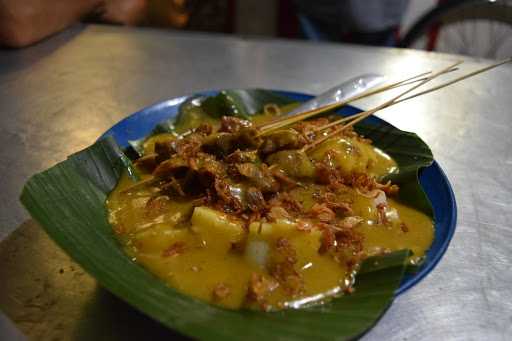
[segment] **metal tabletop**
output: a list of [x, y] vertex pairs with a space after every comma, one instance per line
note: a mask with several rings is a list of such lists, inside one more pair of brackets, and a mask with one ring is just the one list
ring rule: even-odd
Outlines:
[[[29, 176], [53, 165], [70, 154], [90, 145], [110, 126], [138, 109], [166, 99], [207, 89], [258, 87], [318, 93], [344, 80], [363, 73], [374, 72], [390, 75], [395, 79], [427, 70], [442, 68], [460, 57], [408, 50], [277, 40], [246, 39], [221, 35], [190, 34], [160, 30], [80, 25], [32, 47], [16, 51], [0, 51], [0, 236], [4, 240], [14, 231], [23, 231], [13, 239], [30, 241], [52, 250], [52, 255], [34, 253], [32, 268], [52, 262], [45, 257], [69, 262], [30, 219], [18, 201], [22, 186]], [[507, 65], [431, 94], [405, 102], [377, 115], [402, 129], [415, 132], [429, 144], [454, 187], [459, 216], [455, 235], [447, 252], [437, 267], [420, 283], [397, 298], [376, 326], [364, 336], [363, 340], [505, 340], [512, 336], [512, 183], [509, 179], [512, 168], [512, 66]], [[48, 332], [20, 312], [21, 316], [10, 316], [23, 331], [36, 338], [50, 338]], [[68, 282], [78, 277], [85, 291], [94, 289], [94, 280], [77, 268]], [[466, 70], [487, 65], [489, 61], [464, 58]], [[357, 104], [368, 109], [390, 96], [384, 94]], [[77, 336], [71, 322], [61, 321], [60, 329], [68, 329], [66, 336]], [[84, 299], [74, 301], [76, 311], [91, 305]], [[9, 288], [9, 278], [0, 278], [3, 288]], [[113, 304], [111, 298], [101, 298], [104, 305]], [[54, 301], [63, 300], [67, 293], [60, 293]], [[23, 264], [23, 251], [18, 250], [19, 260]], [[37, 307], [45, 315], [45, 304]]]

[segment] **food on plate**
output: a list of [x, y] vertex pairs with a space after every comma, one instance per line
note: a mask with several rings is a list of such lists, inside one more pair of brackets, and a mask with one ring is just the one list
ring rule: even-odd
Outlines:
[[328, 116], [303, 121], [273, 129], [262, 129], [266, 124], [280, 120], [287, 109], [268, 105], [262, 114], [249, 119], [232, 116], [210, 117], [205, 106], [190, 107], [188, 120], [178, 119], [173, 131], [148, 137], [142, 145], [142, 155], [133, 162], [141, 178], [136, 183], [125, 173], [107, 201], [109, 220], [119, 240], [132, 259], [180, 292], [230, 309], [251, 308], [268, 311], [317, 303], [353, 291], [354, 277], [362, 261], [368, 257], [408, 248], [414, 253], [409, 262], [419, 263], [432, 243], [434, 235], [433, 221], [428, 216], [396, 200], [400, 188], [385, 178], [400, 171], [398, 165], [386, 152], [373, 146], [371, 141], [360, 135], [351, 126], [341, 130], [328, 124], [335, 118]]

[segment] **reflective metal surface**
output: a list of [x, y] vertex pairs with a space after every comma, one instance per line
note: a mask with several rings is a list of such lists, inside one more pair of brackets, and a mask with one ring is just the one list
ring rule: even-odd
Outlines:
[[[145, 106], [166, 99], [207, 89], [259, 87], [317, 93], [356, 75], [373, 72], [401, 79], [411, 74], [444, 67], [455, 60], [454, 56], [413, 51], [274, 40], [246, 40], [231, 37], [176, 33], [164, 31], [95, 26], [80, 26], [25, 50], [0, 52], [0, 186], [2, 198], [0, 204], [0, 240], [23, 224], [33, 224], [17, 199], [23, 184], [29, 176], [54, 164], [71, 153], [87, 146], [116, 121]], [[458, 228], [446, 254], [434, 271], [420, 283], [397, 299], [378, 323], [363, 339], [368, 340], [508, 340], [512, 334], [512, 185], [509, 179], [512, 168], [512, 66], [508, 65], [431, 94], [400, 104], [381, 112], [379, 116], [402, 129], [416, 132], [430, 145], [437, 160], [446, 172], [454, 188], [459, 210]], [[41, 253], [33, 268], [46, 279], [56, 278], [55, 269], [41, 266], [46, 258], [69, 264], [55, 253]], [[97, 313], [85, 300], [77, 299], [69, 316], [91, 316]], [[84, 273], [78, 280], [69, 276], [68, 286], [81, 282], [86, 292], [94, 291], [94, 281]], [[356, 104], [365, 109], [370, 108], [392, 95], [382, 94]], [[469, 70], [489, 63], [466, 58], [462, 68]], [[2, 286], [10, 285], [6, 270], [2, 268]], [[25, 293], [21, 290], [4, 293], [8, 299]], [[50, 338], [52, 325], [47, 325], [47, 334], [36, 334], [43, 338]], [[98, 328], [114, 328], [119, 325], [97, 324]], [[28, 327], [18, 320], [17, 324], [25, 331], [36, 327]], [[76, 323], [67, 321], [66, 328], [78, 328]], [[46, 243], [44, 234], [39, 234], [39, 243]], [[69, 335], [79, 338], [80, 334], [67, 331]], [[96, 302], [111, 307], [113, 298], [106, 303]], [[29, 234], [40, 233], [35, 226]], [[19, 258], [23, 258], [23, 249], [20, 245]], [[138, 320], [130, 318], [128, 324]]]
[[[34, 221], [30, 220], [21, 225], [0, 244], [0, 307], [30, 340], [104, 340], [108, 341], [155, 340], [172, 340], [182, 337], [134, 309], [98, 285], [94, 279], [86, 273], [59, 248]], [[1, 323], [6, 317], [0, 316], [0, 340], [10, 341], [21, 340], [20, 332], [16, 333], [11, 326]]]

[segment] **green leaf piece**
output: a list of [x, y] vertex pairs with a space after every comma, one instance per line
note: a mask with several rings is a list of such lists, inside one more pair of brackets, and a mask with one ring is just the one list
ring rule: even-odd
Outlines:
[[239, 101], [233, 99], [233, 97], [228, 95], [225, 91], [221, 91], [218, 95], [206, 98], [201, 104], [201, 108], [209, 115], [215, 118], [219, 118], [222, 116], [227, 114], [231, 116], [234, 116], [246, 119], [250, 117], [249, 116], [245, 108], [245, 106], [241, 105]]
[[242, 113], [248, 117], [258, 113], [261, 113], [265, 104], [273, 103], [280, 106], [293, 102], [288, 98], [271, 91], [258, 89], [250, 89], [246, 90], [240, 89], [236, 90], [226, 90], [221, 92], [229, 103], [238, 108]]
[[[402, 277], [408, 252], [403, 251], [394, 253], [383, 258], [370, 260], [356, 280], [356, 290], [354, 294], [334, 299], [325, 305], [302, 309], [268, 313], [249, 311], [233, 311], [215, 307], [179, 293], [130, 260], [118, 243], [107, 220], [105, 201], [125, 166], [124, 157], [112, 140], [103, 140], [49, 169], [32, 177], [24, 187], [21, 197], [22, 202], [31, 214], [54, 240], [103, 286], [138, 309], [169, 327], [189, 336], [210, 340], [237, 339], [260, 340], [264, 338], [295, 340], [310, 338], [322, 340], [351, 338], [362, 333], [372, 326], [390, 303]], [[379, 264], [387, 264], [384, 268], [375, 265]]]
[[[139, 179], [136, 171], [132, 164], [131, 160], [122, 152], [113, 138], [109, 136], [99, 142], [94, 144], [81, 152], [72, 155], [68, 157], [69, 162], [74, 166], [78, 173], [87, 178], [103, 192], [108, 193], [114, 188], [117, 183], [119, 178], [124, 170], [127, 170], [130, 177], [135, 181]], [[111, 168], [101, 168], [97, 165], [111, 165]]]
[[[355, 293], [335, 298], [323, 305], [268, 313], [245, 310], [233, 311], [216, 307], [181, 294], [132, 261], [124, 252], [117, 240], [108, 221], [105, 200], [124, 170], [133, 171], [131, 163], [111, 138], [106, 138], [51, 168], [32, 177], [24, 187], [21, 197], [22, 202], [30, 213], [43, 227], [50, 237], [102, 285], [123, 300], [165, 325], [188, 336], [206, 340], [260, 340], [264, 339], [293, 340], [338, 340], [351, 339], [362, 334], [374, 325], [392, 302], [395, 291], [399, 286], [406, 267], [409, 251], [398, 251], [387, 255], [369, 258], [362, 265], [356, 278]], [[417, 180], [418, 169], [432, 163], [432, 154], [426, 145], [414, 134], [402, 132], [395, 128], [378, 126], [358, 126], [359, 132], [374, 140], [375, 145], [389, 153], [397, 160], [401, 171], [392, 178], [399, 183], [414, 206], [432, 209]], [[265, 103], [290, 104], [289, 99], [269, 91], [257, 90], [229, 90], [221, 92], [222, 97], [215, 97], [204, 107], [188, 101], [183, 104], [178, 118], [163, 123], [165, 132], [185, 130], [192, 120], [203, 119], [206, 111], [210, 117], [216, 117], [221, 109], [236, 108], [239, 115], [252, 115], [260, 111]]]
[[364, 123], [355, 126], [358, 133], [363, 135], [372, 140], [374, 145], [389, 154], [398, 163], [399, 172], [388, 176], [385, 180], [390, 180], [394, 183], [399, 185], [400, 189], [398, 199], [405, 204], [419, 210], [433, 218], [433, 211], [432, 206], [427, 196], [420, 185], [418, 176], [419, 170], [432, 164], [433, 160], [433, 156], [429, 147], [416, 134], [408, 132], [402, 131], [392, 126], [374, 125], [369, 125]]
[[164, 121], [157, 124], [150, 134], [146, 137], [141, 138], [136, 140], [132, 140], [128, 141], [129, 147], [125, 151], [126, 155], [130, 157], [137, 158], [143, 155], [144, 151], [143, 145], [147, 138], [153, 135], [165, 133], [177, 133], [175, 125], [175, 121], [174, 117], [173, 119]]

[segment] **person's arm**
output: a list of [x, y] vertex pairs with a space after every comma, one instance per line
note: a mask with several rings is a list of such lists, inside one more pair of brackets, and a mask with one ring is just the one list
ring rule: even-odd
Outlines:
[[12, 47], [24, 47], [40, 40], [52, 34], [62, 30], [80, 19], [85, 15], [92, 12], [102, 4], [103, 0], [0, 0], [0, 44]]
[[103, 22], [118, 24], [133, 25], [142, 22], [146, 16], [147, 0], [0, 0], [0, 45], [18, 48], [27, 46], [64, 29], [70, 25], [86, 17], [92, 17]]

